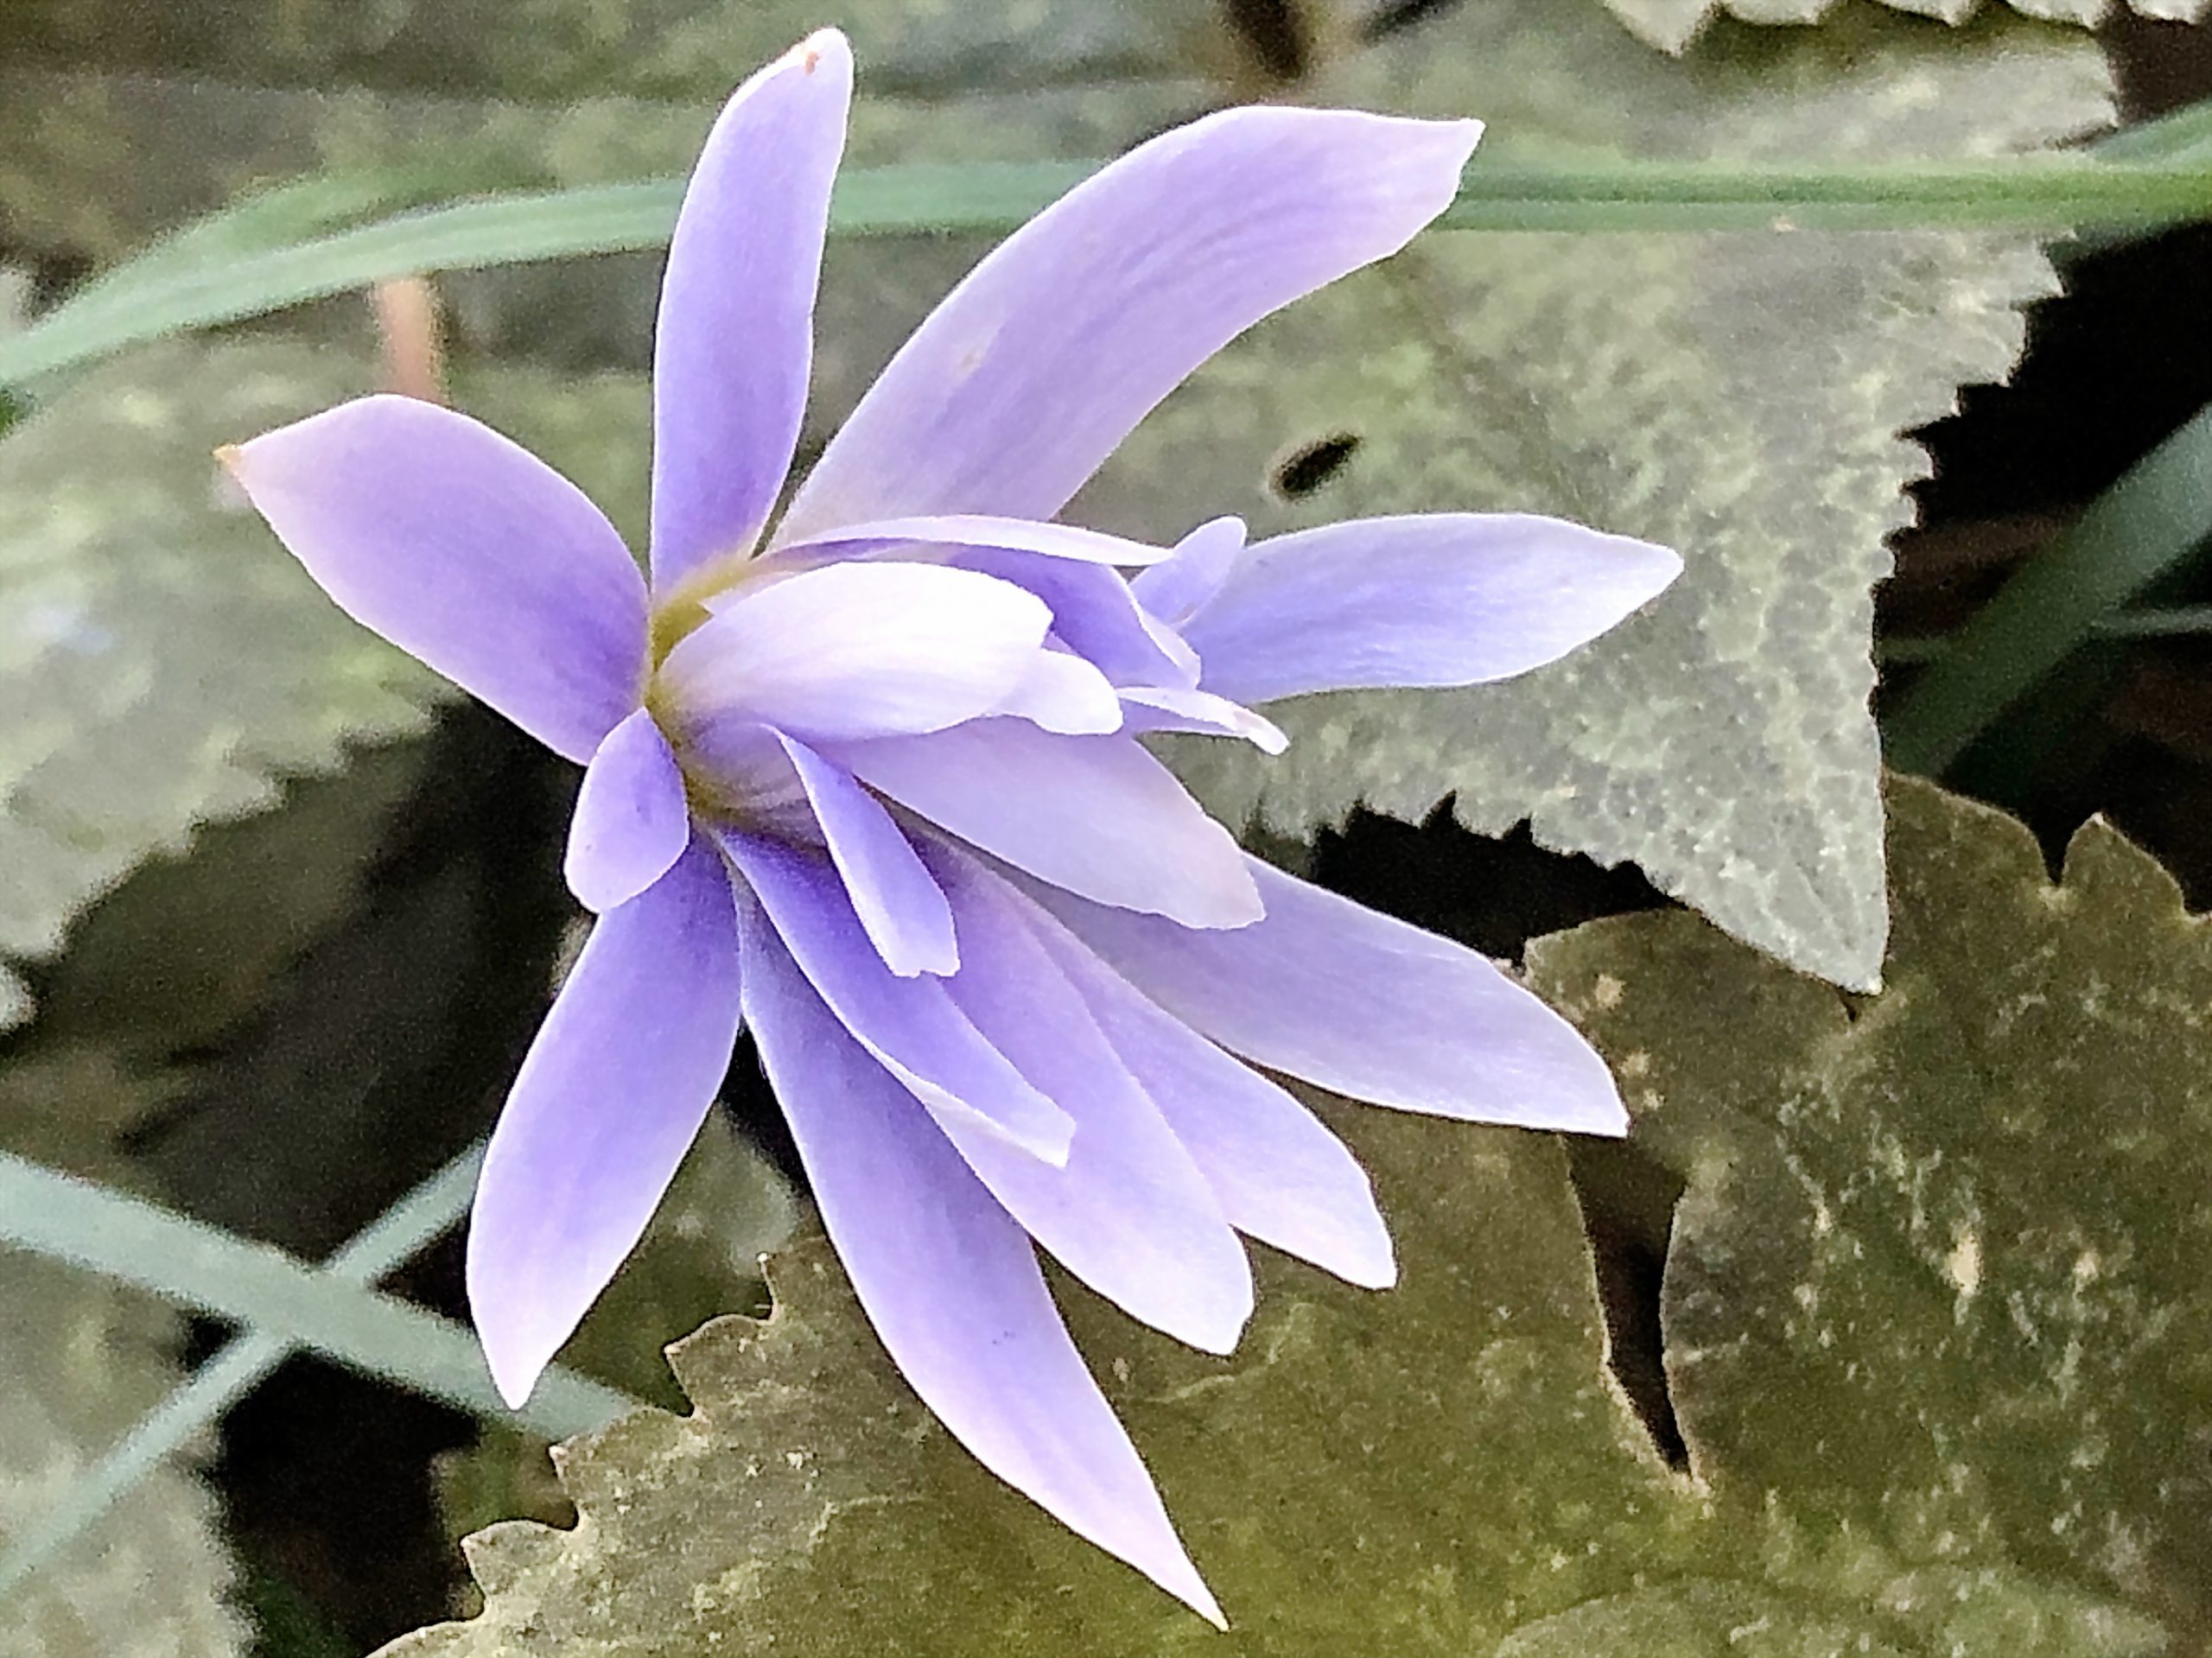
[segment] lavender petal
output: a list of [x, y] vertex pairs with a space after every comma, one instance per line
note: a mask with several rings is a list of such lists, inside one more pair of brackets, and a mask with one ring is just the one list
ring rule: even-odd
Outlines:
[[655, 340], [652, 561], [655, 586], [666, 590], [709, 564], [749, 553], [783, 487], [804, 415], [810, 369], [812, 319], [830, 191], [844, 143], [853, 75], [850, 49], [841, 33], [825, 29], [753, 75], [731, 98], [712, 129], [684, 194], [664, 278]]
[[223, 456], [256, 506], [308, 572], [349, 615], [454, 681], [563, 756], [582, 764], [640, 702], [646, 669], [646, 595], [644, 581], [616, 530], [576, 487], [526, 451], [466, 416], [408, 397], [378, 396], [358, 399], [257, 438]]
[[773, 932], [747, 905], [744, 931], [745, 1001], [764, 1064], [784, 1107], [827, 1229], [878, 1337], [923, 1402], [977, 1460], [1084, 1538], [1131, 1565], [1218, 1626], [1223, 1617], [1179, 1542], [1143, 1465], [1068, 1337], [1023, 1231], [991, 1197], [902, 1087], [872, 1061], [813, 993]]
[[1106, 962], [1167, 1012], [1250, 1061], [1371, 1103], [1461, 1119], [1599, 1134], [1624, 1134], [1628, 1121], [1607, 1066], [1567, 1021], [1476, 952], [1282, 873], [1255, 859], [1249, 861], [1267, 914], [1257, 924], [1235, 931], [1192, 931], [1155, 918], [1084, 901], [1033, 880], [1022, 886]]
[[929, 546], [963, 546], [1024, 552], [1040, 556], [1128, 568], [1153, 565], [1173, 556], [1171, 550], [1075, 525], [977, 514], [950, 514], [842, 525], [798, 543], [780, 543], [777, 556], [801, 560], [816, 554], [842, 557]]
[[1133, 734], [1158, 731], [1179, 731], [1230, 736], [1248, 740], [1270, 755], [1283, 753], [1288, 745], [1287, 736], [1268, 720], [1242, 705], [1205, 691], [1172, 688], [1128, 687], [1119, 693], [1125, 708], [1124, 729]]
[[1161, 764], [1127, 736], [1054, 736], [1022, 720], [1000, 718], [977, 721], [925, 736], [839, 745], [830, 754], [866, 783], [948, 831], [1041, 880], [1097, 902], [1165, 917], [1190, 928], [1241, 928], [1257, 921], [1262, 909], [1244, 859], [1228, 832], [1207, 816]]
[[1109, 1044], [1202, 1172], [1229, 1222], [1243, 1232], [1364, 1287], [1387, 1287], [1396, 1280], [1393, 1248], [1366, 1174], [1340, 1141], [1298, 1100], [1167, 1013], [1109, 969], [1071, 934], [1033, 905], [1027, 916], [1033, 931], [1083, 998]]
[[1398, 250], [1451, 201], [1480, 125], [1274, 107], [1222, 111], [1149, 141], [1077, 187], [991, 253], [924, 322], [861, 403], [800, 490], [778, 537], [794, 542], [871, 519], [927, 514], [980, 513], [1052, 518], [1148, 410], [1229, 340], [1294, 299]]
[[1189, 688], [1199, 683], [1200, 659], [1175, 632], [1150, 614], [1138, 601], [1128, 582], [1113, 569], [1016, 550], [972, 547], [954, 551], [951, 561], [961, 568], [981, 572], [1021, 588], [1041, 600], [1052, 609], [1053, 635], [1096, 665], [1115, 685], [1160, 684]]
[[1351, 521], [1278, 537], [1245, 549], [1217, 592], [1182, 626], [1204, 663], [1204, 688], [1243, 703], [1343, 688], [1453, 686], [1503, 679], [1552, 661], [1620, 621], [1662, 591], [1682, 569], [1680, 557], [1663, 548], [1554, 519], [1526, 515], [1434, 514]]
[[640, 708], [615, 727], [596, 751], [585, 773], [570, 827], [564, 870], [570, 889], [587, 908], [602, 914], [645, 892], [672, 866], [689, 843], [690, 832], [684, 784], [677, 762], [648, 711]]
[[1107, 734], [1121, 730], [1124, 724], [1123, 702], [1109, 680], [1088, 659], [1065, 650], [1049, 648], [1038, 654], [1024, 680], [992, 712], [1022, 718], [1049, 732], [1076, 735]]
[[1132, 589], [1147, 611], [1164, 623], [1179, 628], [1217, 593], [1243, 550], [1248, 529], [1241, 518], [1224, 516], [1197, 526], [1179, 542], [1167, 560], [1141, 570], [1131, 580]]
[[863, 930], [886, 965], [899, 976], [951, 974], [960, 964], [953, 918], [944, 896], [904, 834], [882, 805], [846, 772], [792, 738], [780, 736], [781, 746], [801, 780], [830, 854]]
[[1040, 649], [1052, 617], [1043, 601], [1010, 584], [976, 572], [921, 563], [849, 563], [808, 570], [741, 593], [676, 645], [661, 666], [658, 682], [682, 741], [693, 727], [726, 721], [769, 726], [809, 742], [930, 732], [988, 713], [1024, 682]]
[[1067, 1113], [1037, 1089], [978, 1032], [936, 977], [900, 978], [890, 972], [862, 927], [842, 885], [826, 857], [775, 840], [731, 831], [721, 840], [790, 955], [842, 1026], [943, 1124], [1003, 1141], [1041, 1164], [1061, 1164], [1067, 1156], [1074, 1124]]
[[710, 844], [697, 841], [656, 885], [601, 918], [524, 1060], [493, 1136], [479, 1182], [467, 1240], [467, 1280], [470, 1305], [496, 1384], [511, 1404], [518, 1404], [640, 1236], [711, 1104], [729, 1064], [740, 1020], [735, 905], [726, 869]]
[[953, 907], [965, 950], [962, 971], [945, 984], [953, 1000], [984, 1037], [1073, 1119], [1076, 1129], [1064, 1165], [1053, 1168], [951, 1122], [945, 1134], [997, 1201], [1078, 1279], [1137, 1318], [1207, 1352], [1231, 1351], [1253, 1308], [1249, 1262], [1199, 1168], [1098, 1029], [1082, 998], [1022, 919], [1027, 903], [972, 859], [938, 846], [926, 854]]

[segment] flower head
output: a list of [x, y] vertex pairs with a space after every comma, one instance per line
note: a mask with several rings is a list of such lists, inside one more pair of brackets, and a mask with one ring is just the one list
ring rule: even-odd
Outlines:
[[1392, 1249], [1363, 1172], [1329, 1131], [1258, 1066], [1376, 1103], [1471, 1120], [1618, 1134], [1625, 1121], [1605, 1067], [1563, 1021], [1478, 956], [1249, 859], [1136, 739], [1150, 730], [1208, 731], [1279, 750], [1283, 738], [1249, 703], [1338, 687], [1474, 683], [1547, 663], [1650, 600], [1681, 568], [1667, 550], [1535, 517], [1445, 515], [1354, 521], [1249, 545], [1236, 520], [1214, 520], [1165, 550], [1052, 520], [1141, 416], [1209, 355], [1268, 312], [1402, 246], [1451, 200], [1478, 125], [1268, 107], [1217, 114], [1147, 143], [1069, 194], [978, 265], [901, 349], [771, 529], [805, 406], [818, 262], [852, 83], [844, 38], [821, 32], [746, 82], [709, 137], [675, 231], [657, 328], [650, 583], [603, 516], [566, 480], [474, 421], [425, 403], [371, 397], [264, 435], [228, 457], [255, 505], [340, 606], [586, 768], [567, 856], [569, 883], [599, 920], [521, 1069], [486, 1156], [468, 1238], [468, 1293], [501, 1389], [519, 1401], [637, 1241], [714, 1098], [744, 1022], [788, 1116], [827, 1229], [885, 1346], [938, 1418], [991, 1470], [1211, 1619], [1220, 1614], [1051, 1303], [1033, 1244], [1135, 1317], [1209, 1351], [1232, 1348], [1254, 1304], [1242, 1232], [1368, 1286], [1393, 1281]]

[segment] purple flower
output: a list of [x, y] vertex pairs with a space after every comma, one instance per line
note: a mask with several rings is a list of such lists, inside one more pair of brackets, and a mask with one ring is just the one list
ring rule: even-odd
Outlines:
[[710, 134], [675, 230], [658, 323], [650, 586], [611, 525], [570, 483], [482, 425], [426, 403], [366, 397], [258, 438], [226, 457], [271, 526], [343, 608], [587, 768], [567, 854], [569, 883], [600, 919], [518, 1074], [486, 1159], [467, 1243], [471, 1305], [499, 1388], [519, 1401], [637, 1240], [717, 1092], [743, 1017], [788, 1116], [829, 1232], [885, 1347], [944, 1426], [991, 1470], [1212, 1620], [1220, 1614], [1052, 1304], [1033, 1243], [1137, 1318], [1211, 1352], [1231, 1350], [1254, 1305], [1243, 1232], [1365, 1286], [1394, 1280], [1392, 1249], [1362, 1169], [1319, 1121], [1256, 1065], [1376, 1103], [1470, 1120], [1618, 1134], [1625, 1121], [1605, 1067], [1563, 1021], [1478, 956], [1249, 859], [1135, 738], [1146, 730], [1211, 731], [1278, 749], [1283, 738], [1247, 703], [1338, 687], [1476, 683], [1547, 663], [1641, 607], [1680, 570], [1668, 550], [1540, 518], [1450, 514], [1350, 522], [1247, 546], [1234, 518], [1202, 524], [1170, 552], [1050, 521], [1142, 416], [1218, 347], [1277, 307], [1399, 249], [1451, 200], [1479, 126], [1273, 107], [1229, 111], [1152, 140], [1073, 191], [987, 257], [906, 343], [768, 531], [802, 423], [819, 256], [850, 94], [849, 46], [825, 30], [741, 87]]

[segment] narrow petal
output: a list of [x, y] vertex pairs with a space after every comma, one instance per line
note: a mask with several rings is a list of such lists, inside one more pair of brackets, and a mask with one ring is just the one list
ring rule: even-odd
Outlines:
[[571, 891], [589, 910], [602, 913], [628, 901], [658, 881], [683, 852], [691, 836], [684, 785], [676, 758], [648, 712], [640, 708], [615, 727], [595, 752], [585, 773], [570, 827], [564, 870]]
[[946, 899], [903, 833], [883, 806], [845, 772], [789, 736], [779, 740], [800, 778], [831, 857], [862, 928], [886, 965], [899, 976], [951, 974], [960, 964], [953, 920]]
[[1139, 603], [1128, 582], [1116, 569], [1014, 550], [972, 547], [955, 551], [952, 561], [962, 568], [989, 575], [1034, 594], [1051, 608], [1053, 635], [1096, 665], [1115, 685], [1154, 684], [1195, 687], [1200, 677], [1200, 659], [1173, 630], [1157, 619]]
[[1209, 692], [1167, 688], [1131, 687], [1119, 693], [1126, 708], [1124, 728], [1134, 734], [1156, 731], [1178, 731], [1233, 736], [1249, 740], [1270, 755], [1283, 753], [1289, 743], [1287, 735], [1273, 723], [1249, 708]]
[[832, 756], [880, 791], [959, 837], [1055, 886], [1103, 904], [1164, 917], [1191, 928], [1240, 928], [1258, 920], [1262, 906], [1234, 839], [1203, 811], [1161, 764], [1128, 737], [1058, 737], [1020, 719], [978, 720], [926, 736], [840, 745]]
[[770, 726], [809, 742], [933, 731], [991, 711], [1027, 677], [1052, 621], [1049, 608], [1034, 595], [985, 575], [935, 565], [855, 562], [813, 569], [746, 592], [679, 642], [661, 666], [659, 683], [680, 727], [728, 720]]
[[451, 679], [566, 758], [585, 763], [610, 730], [639, 707], [646, 671], [646, 595], [644, 581], [619, 535], [580, 490], [526, 451], [467, 416], [409, 397], [378, 396], [356, 400], [257, 438], [223, 457], [275, 532], [346, 613]]
[[817, 998], [773, 932], [748, 909], [745, 930], [746, 1006], [765, 1067], [782, 1103], [829, 1235], [883, 1344], [924, 1404], [982, 1464], [1085, 1539], [1131, 1565], [1218, 1626], [1223, 1617], [1178, 1539], [1147, 1473], [1069, 1337], [1022, 1229], [996, 1204], [907, 1092], [868, 1057]]
[[1550, 662], [1612, 626], [1662, 591], [1682, 569], [1681, 558], [1666, 549], [1555, 519], [1524, 515], [1435, 514], [1351, 521], [1286, 536], [1247, 548], [1216, 594], [1184, 624], [1183, 632], [1204, 661], [1204, 688], [1243, 703], [1348, 687], [1451, 687], [1507, 678]]
[[719, 854], [699, 841], [649, 890], [601, 918], [525, 1058], [491, 1140], [476, 1191], [466, 1253], [468, 1299], [495, 1382], [509, 1403], [518, 1405], [639, 1237], [712, 1103], [729, 1064], [740, 1020], [736, 918], [731, 884]]
[[1086, 903], [1033, 881], [1024, 888], [1138, 989], [1196, 1030], [1253, 1062], [1376, 1104], [1474, 1121], [1601, 1134], [1624, 1134], [1628, 1121], [1607, 1067], [1567, 1022], [1476, 952], [1282, 873], [1255, 859], [1249, 861], [1267, 914], [1258, 924], [1234, 931], [1193, 931], [1129, 912]]
[[853, 78], [850, 51], [842, 34], [825, 29], [747, 80], [718, 118], [692, 175], [674, 232], [660, 298], [655, 343], [652, 561], [656, 588], [666, 590], [709, 563], [750, 551], [780, 493], [801, 425], [810, 371], [812, 318], [831, 187], [843, 148]]
[[724, 846], [793, 959], [842, 1026], [943, 1124], [998, 1139], [1034, 1159], [1054, 1165], [1066, 1160], [1073, 1127], [1070, 1115], [1033, 1087], [978, 1032], [935, 977], [902, 978], [892, 974], [865, 933], [843, 886], [825, 857], [764, 837], [731, 832], [721, 838]]
[[1239, 1230], [1363, 1286], [1385, 1288], [1396, 1280], [1393, 1249], [1367, 1175], [1340, 1141], [1299, 1101], [1158, 1007], [1041, 912], [1031, 910], [1031, 924], [1039, 941], [1077, 990], [1122, 1064], [1131, 1072], [1208, 1181], [1228, 1221]]
[[1064, 1165], [1054, 1168], [954, 1123], [946, 1134], [1000, 1204], [1077, 1277], [1138, 1319], [1206, 1351], [1230, 1351], [1253, 1309], [1249, 1262], [1200, 1170], [1098, 1029], [1082, 998], [1021, 918], [1027, 904], [969, 857], [933, 847], [929, 859], [954, 908], [963, 950], [963, 969], [945, 987], [977, 1029], [1034, 1084], [1070, 1114], [1076, 1129]]
[[1247, 530], [1243, 519], [1224, 516], [1198, 526], [1179, 542], [1168, 560], [1139, 571], [1130, 582], [1135, 594], [1149, 613], [1171, 626], [1179, 627], [1217, 592], [1244, 549]]
[[1027, 676], [993, 712], [1023, 718], [1049, 732], [1078, 735], [1108, 734], [1121, 730], [1124, 723], [1122, 700], [1103, 674], [1086, 659], [1065, 650], [1048, 649], [1037, 654]]
[[1052, 518], [1151, 408], [1229, 340], [1287, 302], [1398, 250], [1450, 202], [1480, 130], [1477, 122], [1428, 123], [1351, 112], [1256, 107], [1217, 113], [1149, 141], [1085, 181], [994, 251], [946, 299], [904, 346], [836, 437], [797, 496], [779, 540], [803, 540], [847, 524], [898, 515], [976, 513]]
[[1152, 565], [1173, 556], [1170, 549], [1074, 525], [978, 514], [951, 514], [895, 519], [840, 526], [798, 543], [785, 543], [778, 556], [801, 558], [814, 551], [845, 556], [912, 545], [952, 545], [993, 548], [1072, 561], [1131, 568]]

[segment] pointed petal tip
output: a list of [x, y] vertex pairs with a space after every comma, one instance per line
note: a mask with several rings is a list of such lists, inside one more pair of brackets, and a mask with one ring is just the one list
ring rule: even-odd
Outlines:
[[505, 1366], [490, 1364], [490, 1351], [486, 1349], [487, 1367], [491, 1369], [495, 1387], [509, 1410], [518, 1411], [524, 1407], [549, 1360], [533, 1365]]
[[1573, 1121], [1563, 1126], [1567, 1131], [1618, 1139], [1626, 1139], [1632, 1128], [1631, 1119], [1624, 1107], [1617, 1099], [1588, 1113], [1586, 1121]]
[[1217, 1601], [1193, 1570], [1189, 1587], [1178, 1591], [1178, 1597], [1220, 1632], [1226, 1634], [1230, 1632], [1230, 1626]]
[[832, 68], [850, 65], [852, 54], [849, 40], [840, 29], [831, 26], [815, 30], [792, 48], [786, 57], [796, 61], [803, 73], [814, 74], [827, 60]]
[[1642, 578], [1640, 584], [1645, 590], [1630, 609], [1639, 607], [1663, 592], [1681, 575], [1687, 565], [1679, 552], [1662, 545], [1625, 538], [1616, 538], [1623, 554], [1623, 566]]
[[541, 1337], [508, 1319], [509, 1308], [480, 1286], [480, 1259], [472, 1234], [466, 1258], [465, 1276], [467, 1300], [481, 1350], [497, 1392], [511, 1411], [525, 1406], [560, 1344], [547, 1348]]

